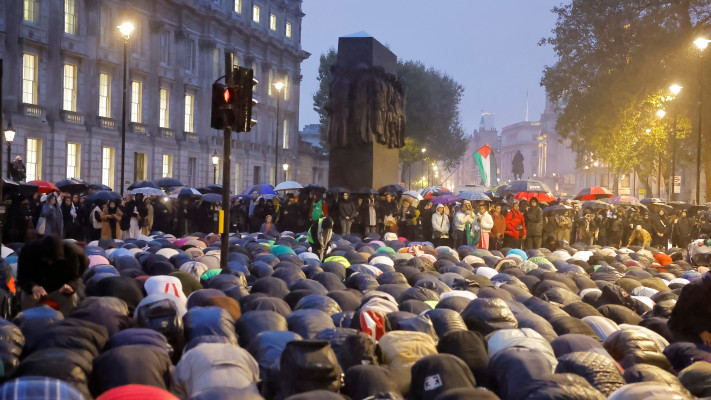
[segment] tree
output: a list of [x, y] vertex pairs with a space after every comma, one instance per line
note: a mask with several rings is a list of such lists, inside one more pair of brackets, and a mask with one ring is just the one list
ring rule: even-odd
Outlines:
[[[429, 162], [437, 161], [447, 168], [457, 165], [466, 148], [466, 142], [464, 138], [464, 130], [460, 122], [459, 106], [464, 88], [448, 75], [432, 68], [426, 68], [422, 63], [411, 61], [399, 64], [398, 74], [406, 81], [406, 137], [410, 139], [400, 151], [400, 159], [403, 169], [409, 167], [412, 163], [422, 161], [427, 158]], [[318, 75], [319, 89], [314, 95], [314, 110], [318, 113], [321, 124], [321, 142], [327, 146], [327, 134], [329, 117], [324, 107], [328, 100], [329, 85], [332, 78], [330, 68], [336, 61], [338, 53], [332, 48], [321, 55]], [[427, 149], [426, 153], [420, 152], [423, 147]]]
[[[540, 44], [553, 46], [557, 59], [555, 65], [546, 67], [541, 81], [560, 113], [556, 128], [560, 135], [571, 140], [571, 147], [578, 155], [579, 167], [592, 159], [607, 162], [612, 172], [619, 175], [635, 169], [643, 181], [656, 172], [660, 165], [656, 159], [669, 157], [670, 146], [669, 135], [673, 124], [670, 118], [659, 119], [656, 114], [660, 108], [674, 108], [678, 137], [688, 137], [697, 113], [699, 53], [692, 42], [709, 21], [711, 0], [572, 0], [569, 4], [553, 8], [558, 17], [552, 36], [542, 40]], [[678, 98], [670, 101], [668, 88], [674, 82], [686, 87]], [[693, 145], [682, 139], [681, 149]]]

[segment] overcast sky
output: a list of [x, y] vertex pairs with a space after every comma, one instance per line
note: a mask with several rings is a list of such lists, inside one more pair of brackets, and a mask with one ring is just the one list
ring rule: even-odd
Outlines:
[[555, 23], [555, 15], [549, 11], [563, 0], [448, 0], [444, 1], [406, 0], [304, 0], [302, 6], [305, 16], [302, 23], [302, 48], [313, 55], [303, 62], [300, 107], [300, 125], [318, 123], [318, 116], [313, 110], [313, 94], [318, 89], [317, 74], [320, 55], [332, 47], [337, 48], [338, 37], [361, 31], [365, 31], [390, 48], [402, 60], [416, 60], [447, 73], [465, 88], [460, 110], [464, 127], [468, 133], [477, 128], [482, 110], [495, 113], [495, 126], [500, 131], [503, 126], [526, 120], [526, 93], [529, 92], [529, 120], [538, 120], [545, 106], [545, 94], [539, 83], [544, 66], [554, 63], [554, 55], [551, 46], [541, 47], [537, 45], [541, 37], [548, 36]]

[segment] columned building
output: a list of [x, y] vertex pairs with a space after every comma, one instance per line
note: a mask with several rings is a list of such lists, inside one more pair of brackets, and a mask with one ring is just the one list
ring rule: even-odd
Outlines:
[[[298, 115], [301, 74], [300, 63], [310, 55], [301, 48], [301, 0], [14, 0], [0, 4], [0, 55], [4, 61], [3, 100], [3, 121], [17, 129], [12, 156], [21, 155], [27, 164], [27, 180], [44, 179], [54, 182], [71, 176], [120, 189], [122, 90], [124, 40], [116, 26], [130, 21], [135, 27], [127, 42], [128, 66], [126, 116], [125, 186], [134, 181], [174, 177], [193, 187], [214, 183], [211, 156], [215, 150], [222, 156], [222, 133], [210, 128], [211, 85], [225, 73], [225, 52], [230, 53], [233, 65], [253, 68], [258, 83], [253, 90], [260, 103], [253, 109], [253, 118], [259, 122], [249, 133], [232, 133], [231, 190], [238, 193], [254, 183], [273, 183], [274, 173], [292, 180], [298, 173], [304, 184], [312, 183], [313, 166], [323, 167], [318, 154], [310, 150], [303, 154], [298, 132]], [[309, 173], [302, 174], [298, 166], [302, 159], [308, 159]], [[278, 94], [273, 83], [284, 82], [284, 89]], [[275, 152], [279, 150], [279, 165], [275, 165]], [[221, 183], [221, 164], [216, 178]], [[280, 95], [277, 120], [277, 99]]]

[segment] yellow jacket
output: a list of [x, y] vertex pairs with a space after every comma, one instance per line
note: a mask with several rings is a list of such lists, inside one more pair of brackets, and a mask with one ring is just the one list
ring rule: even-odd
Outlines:
[[634, 230], [629, 240], [628, 245], [628, 246], [632, 244], [634, 242], [640, 240], [642, 240], [643, 244], [642, 248], [647, 248], [650, 243], [652, 238], [649, 232], [642, 228], [641, 230]]

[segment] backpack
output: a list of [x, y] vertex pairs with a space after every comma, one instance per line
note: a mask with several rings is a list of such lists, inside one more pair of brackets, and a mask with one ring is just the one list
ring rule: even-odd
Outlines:
[[337, 393], [342, 385], [342, 370], [338, 362], [337, 358], [328, 341], [314, 340], [290, 341], [281, 355], [280, 364], [280, 370], [281, 388], [283, 397], [314, 390], [326, 390]]

